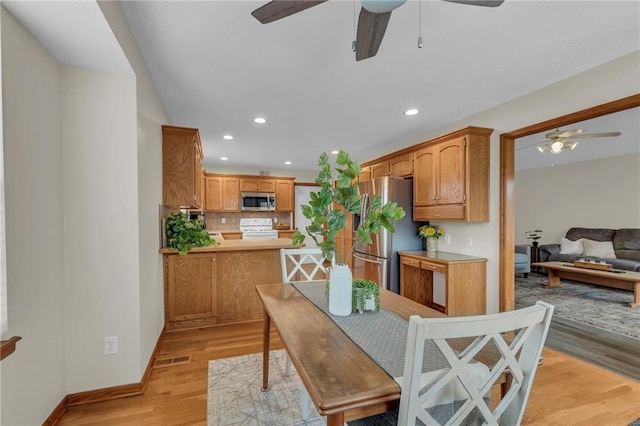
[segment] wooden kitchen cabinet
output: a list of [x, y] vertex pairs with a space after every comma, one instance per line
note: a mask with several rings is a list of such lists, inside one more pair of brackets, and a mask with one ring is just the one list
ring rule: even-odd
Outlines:
[[[437, 252], [435, 256], [427, 256], [425, 251], [412, 251], [410, 252], [399, 252], [400, 258], [400, 294], [406, 297], [451, 316], [484, 315], [486, 311], [486, 258], [473, 257], [455, 253]], [[437, 301], [439, 290], [437, 285], [442, 285], [444, 292], [444, 306]]]
[[414, 201], [413, 217], [415, 221], [451, 221], [484, 222], [489, 221], [489, 170], [490, 136], [492, 129], [470, 127], [437, 139], [416, 150], [413, 163]]
[[191, 254], [187, 256], [165, 256], [166, 280], [166, 309], [167, 321], [169, 330], [179, 323], [181, 327], [188, 327], [191, 321], [196, 322], [201, 325], [215, 324], [217, 312], [217, 253], [202, 253], [200, 254]]
[[202, 156], [202, 148], [198, 129], [169, 126], [162, 126], [163, 146], [163, 205], [168, 207], [189, 208], [202, 208], [204, 201], [204, 193], [203, 170], [201, 166]]
[[374, 179], [386, 176], [390, 175], [389, 174], [389, 164], [388, 160], [383, 162], [377, 163], [370, 166], [370, 169], [371, 179]]
[[276, 193], [276, 182], [273, 178], [249, 177], [243, 177], [240, 181], [240, 192], [259, 192]]
[[389, 160], [389, 175], [396, 177], [408, 177], [413, 176], [414, 170], [414, 164], [413, 153], [409, 153], [394, 157]]
[[294, 232], [297, 232], [294, 230], [278, 230], [278, 238], [291, 238]]
[[236, 177], [232, 177], [210, 174], [205, 174], [205, 197], [204, 210], [210, 212], [240, 212], [240, 179]]
[[361, 168], [360, 178], [359, 176], [360, 181], [364, 181], [372, 179], [371, 178], [371, 169], [369, 166], [365, 166]]
[[294, 184], [293, 179], [280, 179], [275, 181], [276, 208], [276, 212], [292, 212], [294, 209]]

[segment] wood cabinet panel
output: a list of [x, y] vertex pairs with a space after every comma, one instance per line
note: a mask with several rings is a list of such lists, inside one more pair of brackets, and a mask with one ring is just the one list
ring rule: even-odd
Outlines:
[[387, 161], [383, 161], [385, 162], [378, 163], [370, 166], [371, 179], [374, 179], [386, 176], [390, 175], [389, 174], [389, 162]]
[[176, 321], [215, 317], [217, 308], [217, 269], [216, 254], [206, 253], [208, 254], [194, 254], [187, 256], [172, 256], [168, 257], [167, 278], [167, 318], [169, 322]]
[[201, 208], [204, 201], [203, 171], [201, 166], [202, 150], [198, 129], [169, 126], [162, 126], [163, 146], [163, 205], [171, 207]]
[[491, 129], [470, 127], [435, 140], [414, 152], [414, 220], [437, 220], [479, 222], [489, 221], [489, 157]]
[[238, 240], [242, 239], [242, 232], [238, 231], [233, 231], [229, 232], [222, 232], [222, 236], [227, 240]]
[[408, 153], [410, 154], [401, 155], [393, 158], [389, 160], [389, 172], [391, 176], [400, 177], [406, 177], [413, 176], [414, 170], [414, 166], [413, 153]]
[[291, 238], [291, 237], [295, 231], [293, 230], [279, 230], [278, 233], [278, 238]]
[[275, 180], [276, 190], [275, 192], [276, 196], [276, 212], [292, 212], [294, 209], [294, 185], [293, 180]]
[[254, 287], [259, 284], [265, 284], [282, 283], [280, 264], [280, 250], [261, 250], [259, 251], [218, 252], [219, 271], [224, 271], [224, 285], [220, 285], [218, 304], [218, 323], [223, 323], [261, 319], [263, 309]]
[[240, 181], [240, 192], [266, 192], [275, 193], [276, 187], [274, 179], [266, 179], [258, 177], [253, 178], [242, 178]]
[[221, 211], [236, 212], [240, 212], [240, 205], [239, 178], [208, 174], [205, 177], [205, 202], [204, 207], [205, 211], [214, 212]]
[[360, 179], [360, 181], [364, 181], [372, 179], [371, 178], [371, 168], [368, 166], [366, 166], [361, 168]]
[[[439, 310], [450, 316], [482, 315], [486, 313], [486, 258], [472, 258], [462, 261], [449, 261], [439, 258], [404, 253], [400, 253], [400, 294], [432, 308]], [[445, 278], [445, 306], [440, 306], [434, 302], [434, 273], [443, 273]]]

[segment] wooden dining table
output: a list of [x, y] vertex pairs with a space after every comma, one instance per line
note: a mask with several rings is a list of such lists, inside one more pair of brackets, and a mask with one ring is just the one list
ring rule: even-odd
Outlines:
[[[401, 391], [399, 384], [346, 335], [334, 321], [290, 284], [256, 285], [257, 293], [264, 307], [263, 326], [263, 390], [269, 390], [269, 361], [271, 324], [276, 328], [292, 362], [319, 414], [327, 417], [327, 426], [343, 426], [344, 422], [386, 412], [398, 407]], [[423, 317], [444, 317], [442, 313], [386, 290], [380, 289], [380, 307], [396, 314], [407, 321], [412, 314]]]

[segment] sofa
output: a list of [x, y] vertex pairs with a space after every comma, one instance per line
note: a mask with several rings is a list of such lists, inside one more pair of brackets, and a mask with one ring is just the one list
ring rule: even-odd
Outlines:
[[522, 273], [525, 279], [531, 271], [531, 245], [515, 245], [515, 254], [514, 258], [515, 268], [515, 273]]
[[566, 236], [562, 238], [560, 244], [547, 244], [539, 246], [539, 258], [540, 262], [553, 261], [566, 262], [570, 263], [577, 259], [603, 260], [612, 265], [614, 269], [620, 269], [640, 272], [640, 228], [605, 229], [595, 228], [576, 228], [568, 229]]

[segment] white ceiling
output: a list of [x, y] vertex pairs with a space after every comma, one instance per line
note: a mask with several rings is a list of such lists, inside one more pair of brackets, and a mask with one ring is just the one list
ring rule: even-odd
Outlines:
[[[252, 167], [256, 169], [315, 169], [319, 153], [339, 148], [351, 152], [356, 159], [365, 161], [424, 140], [426, 135], [448, 124], [640, 49], [640, 1], [539, 1], [507, 0], [498, 9], [422, 0], [422, 49], [417, 48], [420, 2], [410, 1], [393, 12], [389, 26], [377, 56], [357, 63], [351, 50], [354, 31], [354, 2], [333, 0], [284, 19], [263, 26], [249, 14], [266, 2], [246, 1], [144, 1], [120, 2], [173, 125], [199, 127], [208, 171], [220, 167]], [[74, 2], [38, 2], [28, 9], [20, 2], [12, 7], [2, 2], [40, 40], [47, 38], [46, 32], [91, 34], [102, 29], [78, 19], [65, 22], [65, 13], [55, 14], [58, 25], [51, 27], [41, 20], [34, 30], [27, 23], [25, 15], [50, 15], [51, 8]], [[44, 44], [63, 63], [74, 64], [71, 54]], [[406, 117], [402, 112], [411, 106], [420, 109], [418, 116]], [[258, 114], [267, 118], [268, 124], [258, 126], [252, 121]], [[224, 134], [234, 135], [234, 141], [222, 140]], [[285, 167], [285, 159], [294, 163]], [[230, 159], [221, 163], [220, 156]]]

